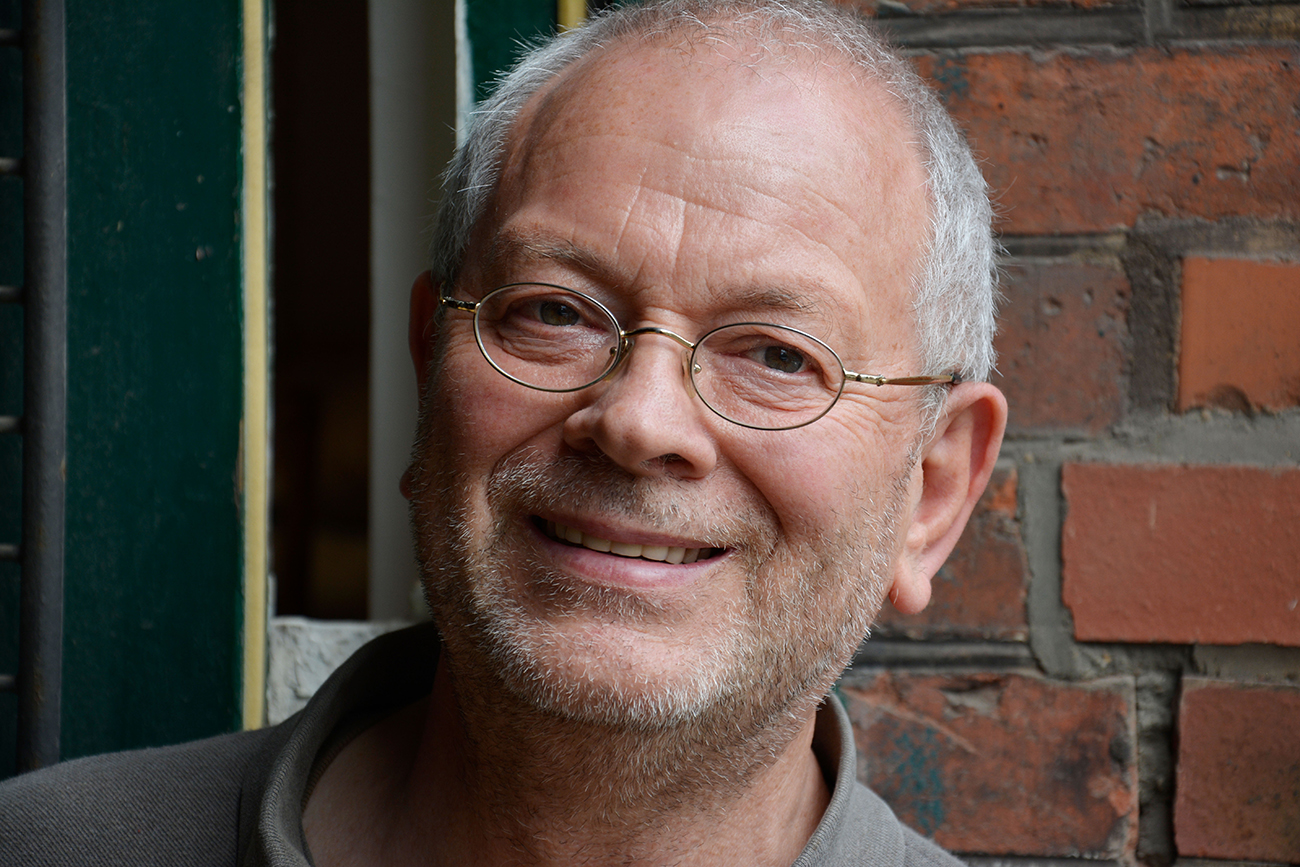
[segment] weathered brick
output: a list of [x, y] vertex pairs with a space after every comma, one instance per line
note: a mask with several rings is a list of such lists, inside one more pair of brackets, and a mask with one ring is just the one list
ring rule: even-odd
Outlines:
[[1133, 683], [1128, 678], [1109, 678], [1087, 683], [1063, 683], [1023, 674], [946, 675], [892, 672], [851, 672], [841, 686], [860, 750], [859, 776], [894, 808], [902, 819], [956, 852], [998, 855], [1075, 856], [1118, 859], [1133, 854], [1136, 839], [1138, 806]]
[[1258, 408], [1277, 409], [1300, 405], [1300, 264], [1252, 261], [1239, 259], [1187, 257], [1182, 266], [1182, 306], [1178, 393], [1178, 409], [1209, 405], [1238, 410]]
[[1191, 678], [1185, 680], [1178, 721], [1178, 761], [1174, 820], [1176, 847], [1182, 856], [1300, 864], [1300, 687], [1249, 685]]
[[1284, 44], [1203, 48], [1153, 48], [1075, 52], [995, 52], [921, 57], [918, 64], [968, 131], [975, 149], [986, 158], [985, 170], [1004, 214], [1003, 230], [1012, 234], [1088, 232], [1130, 225], [1143, 214], [1218, 219], [1233, 216], [1300, 217], [1300, 136], [1295, 135], [1294, 108], [1300, 100], [1300, 45]]
[[1029, 577], [1026, 552], [1017, 517], [1017, 471], [1012, 465], [997, 467], [953, 554], [933, 579], [931, 602], [921, 614], [906, 616], [886, 605], [872, 631], [873, 635], [887, 637], [1025, 640], [1028, 631], [1025, 602]]
[[933, 15], [975, 9], [1059, 8], [1093, 9], [1109, 7], [1134, 5], [1128, 0], [884, 0], [831, 0], [836, 4], [854, 8], [868, 16], [876, 16], [882, 5], [895, 9], [902, 7], [914, 14]]
[[1116, 465], [1098, 464], [1065, 464], [1061, 483], [1068, 508], [1062, 532], [1063, 598], [1073, 615], [1076, 636], [1079, 640], [1227, 644], [1254, 642], [1300, 646], [1300, 469], [1231, 466]]
[[1008, 264], [1003, 288], [1007, 299], [997, 335], [998, 372], [991, 380], [1005, 392], [1009, 406], [1008, 433], [1012, 435], [1048, 431], [1100, 432], [1120, 419], [1124, 409], [1125, 391], [1124, 374], [1129, 285], [1119, 266], [1063, 260], [1020, 260]]

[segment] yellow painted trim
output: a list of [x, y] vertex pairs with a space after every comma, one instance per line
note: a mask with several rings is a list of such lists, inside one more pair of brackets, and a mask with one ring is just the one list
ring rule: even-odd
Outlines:
[[586, 0], [557, 0], [557, 20], [560, 30], [564, 31], [581, 26], [587, 16], [587, 5]]
[[244, 583], [242, 725], [246, 730], [264, 725], [268, 602], [269, 430], [268, 219], [267, 172], [265, 0], [243, 0], [243, 203], [244, 367], [244, 400], [242, 429], [244, 521]]

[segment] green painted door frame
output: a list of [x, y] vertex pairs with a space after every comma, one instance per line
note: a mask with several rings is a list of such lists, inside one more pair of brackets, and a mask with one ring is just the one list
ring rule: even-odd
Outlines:
[[[253, 642], [246, 642], [246, 587], [255, 597], [251, 620], [263, 617], [265, 558], [265, 207], [262, 60], [262, 2], [177, 3], [173, 0], [67, 0], [69, 316], [64, 660], [62, 757], [183, 741], [230, 730], [260, 716], [260, 701], [245, 702], [246, 685], [260, 697], [263, 623], [249, 621]], [[17, 570], [6, 563], [0, 578], [0, 670], [14, 670]], [[0, 531], [11, 532], [18, 471], [11, 449], [0, 453]], [[13, 696], [0, 705], [0, 773], [12, 771]], [[3, 361], [12, 368], [14, 328], [21, 329], [21, 312], [10, 309], [0, 321]], [[12, 256], [13, 198], [3, 196], [5, 231], [0, 253]], [[11, 393], [16, 379], [6, 370], [0, 385]], [[16, 410], [14, 394], [5, 393], [3, 411]], [[5, 15], [15, 16], [18, 3], [6, 1]], [[0, 279], [14, 278], [7, 260]]]

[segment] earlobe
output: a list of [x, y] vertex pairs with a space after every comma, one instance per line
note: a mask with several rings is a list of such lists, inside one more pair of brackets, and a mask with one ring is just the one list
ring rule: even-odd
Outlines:
[[433, 342], [437, 331], [436, 316], [438, 307], [439, 289], [434, 285], [429, 271], [425, 271], [416, 278], [411, 290], [410, 309], [408, 328], [408, 343], [416, 375], [418, 394], [422, 394]]
[[910, 521], [904, 530], [903, 546], [895, 565], [894, 581], [889, 593], [890, 600], [902, 614], [918, 613], [929, 601], [931, 580], [956, 544], [994, 468], [1005, 428], [1007, 413], [1006, 399], [998, 389], [987, 382], [967, 382], [955, 387], [949, 395], [944, 416], [927, 445], [909, 483]]

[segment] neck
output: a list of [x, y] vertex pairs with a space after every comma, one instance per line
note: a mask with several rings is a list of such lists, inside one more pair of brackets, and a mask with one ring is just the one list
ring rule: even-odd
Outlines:
[[789, 718], [784, 727], [721, 752], [705, 737], [679, 727], [666, 731], [630, 731], [572, 721], [503, 699], [505, 691], [459, 691], [443, 656], [407, 776], [393, 779], [387, 856], [401, 851], [420, 856], [420, 863], [467, 864], [789, 864], [794, 861], [829, 803], [829, 791], [811, 748], [815, 705]]

